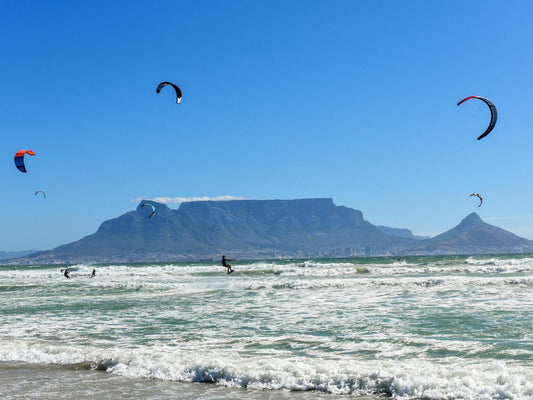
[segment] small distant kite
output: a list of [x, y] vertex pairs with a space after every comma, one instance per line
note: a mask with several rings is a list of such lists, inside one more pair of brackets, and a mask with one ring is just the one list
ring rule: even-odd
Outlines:
[[160, 93], [160, 92], [165, 86], [169, 85], [173, 87], [176, 93], [176, 103], [179, 104], [180, 104], [182, 97], [182, 93], [180, 88], [176, 85], [170, 82], [161, 82], [158, 86], [156, 90], [156, 93]]
[[149, 207], [148, 206], [152, 208], [152, 212], [148, 218], [152, 218], [155, 213], [156, 209], [155, 208], [152, 204], [146, 203], [142, 204], [141, 203], [141, 207], [145, 207], [145, 206]]
[[482, 205], [483, 201], [483, 200], [480, 194], [476, 193], [471, 193], [469, 197], [473, 196], [477, 196], [480, 200], [480, 204], [477, 206], [480, 207]]
[[24, 160], [25, 153], [26, 154], [33, 156], [35, 156], [35, 153], [31, 150], [21, 150], [16, 153], [14, 157], [14, 161], [16, 166], [21, 172], [26, 173], [27, 171], [25, 167]]
[[467, 100], [475, 98], [481, 100], [487, 104], [490, 110], [491, 114], [491, 119], [489, 125], [483, 134], [482, 134], [476, 139], [479, 140], [483, 138], [489, 134], [494, 128], [496, 124], [497, 120], [497, 110], [494, 104], [489, 100], [483, 97], [477, 96], [469, 96], [457, 103], [458, 107], [460, 105]]
[[46, 194], [45, 192], [41, 190], [37, 190], [35, 193], [35, 195], [36, 197], [38, 193], [42, 193], [44, 197], [45, 198], [46, 198]]

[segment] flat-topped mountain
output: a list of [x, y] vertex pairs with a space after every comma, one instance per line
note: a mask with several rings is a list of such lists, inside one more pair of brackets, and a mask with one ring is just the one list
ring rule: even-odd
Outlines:
[[[361, 211], [335, 205], [332, 199], [300, 199], [296, 200], [256, 200], [202, 201], [182, 203], [178, 210], [172, 210], [163, 204], [148, 200], [141, 201], [136, 210], [104, 222], [95, 233], [75, 242], [60, 246], [52, 250], [38, 253], [25, 259], [32, 262], [86, 262], [93, 261], [106, 262], [161, 261], [217, 258], [224, 253], [244, 258], [351, 256], [384, 254], [404, 248], [411, 243], [411, 239], [386, 234], [364, 219]], [[148, 218], [152, 211], [151, 207], [140, 207], [146, 203], [152, 204], [157, 210], [152, 218]]]
[[[361, 211], [334, 204], [332, 199], [301, 199], [297, 200], [254, 200], [202, 201], [183, 203], [175, 211], [163, 204], [148, 200], [142, 201], [136, 209], [113, 219], [103, 222], [96, 232], [77, 241], [60, 246], [52, 250], [37, 253], [11, 261], [19, 263], [140, 262], [153, 261], [172, 261], [219, 258], [222, 253], [240, 258], [340, 257], [380, 255], [484, 253], [533, 251], [533, 242], [496, 227], [485, 223], [474, 213], [465, 218], [459, 225], [449, 231], [430, 239], [415, 238], [409, 230], [375, 226], [364, 219]], [[142, 205], [147, 203], [155, 206], [155, 214], [149, 218], [153, 208]]]

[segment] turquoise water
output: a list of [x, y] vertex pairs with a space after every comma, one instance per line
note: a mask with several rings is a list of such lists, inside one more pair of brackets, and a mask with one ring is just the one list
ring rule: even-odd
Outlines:
[[[234, 263], [235, 273], [228, 275], [218, 263], [118, 265], [72, 265], [71, 280], [64, 279], [59, 266], [17, 267], [0, 267], [0, 366], [21, 363], [45, 370], [53, 365], [76, 366], [122, 377], [157, 379], [161, 385], [188, 382], [214, 383], [219, 387], [244, 388], [249, 391], [313, 391], [341, 395], [384, 395], [396, 398], [500, 398], [533, 399], [533, 255], [492, 256], [382, 258], [258, 261]], [[96, 278], [89, 279], [92, 268], [96, 268]]]

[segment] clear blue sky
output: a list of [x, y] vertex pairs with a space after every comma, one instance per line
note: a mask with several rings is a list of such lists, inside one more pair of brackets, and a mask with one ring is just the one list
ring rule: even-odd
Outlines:
[[[485, 221], [533, 240], [533, 115], [532, 108], [533, 78], [532, 25], [533, 3], [526, 1], [251, 1], [42, 1], [2, 0], [0, 7], [0, 129], [2, 133], [0, 168], [2, 213], [0, 250], [47, 249], [93, 234], [101, 223], [136, 208], [138, 198], [180, 198], [231, 196], [253, 199], [333, 198], [336, 204], [359, 209], [371, 223], [411, 229], [416, 234], [435, 235], [453, 227], [468, 214], [476, 210]], [[481, 101], [471, 100], [457, 108], [456, 102], [469, 95], [487, 96], [498, 106], [499, 118], [495, 131], [479, 142], [476, 138], [489, 123], [489, 110]], [[20, 173], [12, 163], [15, 151], [30, 148], [37, 156], [27, 158], [27, 174]], [[170, 87], [156, 95], [157, 83], [167, 80], [177, 83], [183, 89], [183, 102], [176, 106]], [[486, 200], [480, 209], [471, 192], [480, 192]], [[48, 199], [33, 196], [37, 189], [46, 190]]]

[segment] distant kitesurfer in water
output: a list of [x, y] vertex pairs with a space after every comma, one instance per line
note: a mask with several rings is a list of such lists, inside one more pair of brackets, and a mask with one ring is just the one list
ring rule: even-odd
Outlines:
[[228, 273], [229, 274], [233, 272], [235, 271], [231, 268], [231, 265], [226, 262], [229, 261], [236, 261], [236, 259], [226, 259], [225, 255], [223, 255], [221, 260], [222, 266], [226, 267], [228, 270], [227, 274]]
[[95, 277], [96, 273], [96, 271], [93, 267], [92, 274], [90, 275], [90, 279], [91, 278]]
[[65, 268], [64, 272], [64, 276], [68, 279], [71, 279], [69, 273], [70, 275], [70, 270], [69, 272], [68, 268]]

